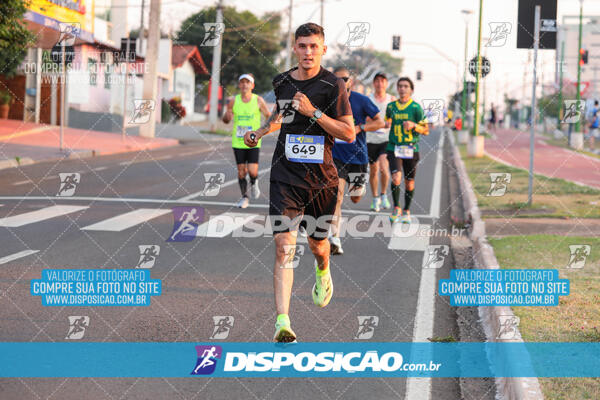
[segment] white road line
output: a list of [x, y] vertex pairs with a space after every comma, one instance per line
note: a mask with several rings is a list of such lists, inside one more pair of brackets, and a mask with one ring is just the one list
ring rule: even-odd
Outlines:
[[82, 228], [82, 230], [105, 231], [119, 232], [134, 226], [171, 212], [171, 209], [152, 209], [142, 208], [140, 209], [134, 210], [99, 222]]
[[17, 186], [17, 185], [21, 185], [33, 182], [30, 180], [25, 180], [23, 181], [14, 182], [12, 185]]
[[[429, 254], [427, 247], [424, 250], [423, 259], [421, 263], [421, 276], [415, 318], [413, 333], [413, 342], [418, 342], [427, 343], [429, 338], [433, 336], [433, 331], [435, 311], [436, 268], [422, 268], [428, 260]], [[410, 400], [414, 399], [427, 400], [431, 399], [431, 378], [420, 378], [412, 377], [407, 379], [405, 399]], [[436, 169], [434, 179], [431, 208], [430, 214], [434, 218], [439, 218], [441, 186], [441, 164], [444, 139], [444, 132], [442, 132], [438, 149], [438, 158], [436, 162]], [[430, 354], [419, 354], [422, 360], [430, 358]], [[426, 235], [428, 247], [429, 239]]]
[[[107, 202], [145, 203], [166, 204], [179, 204], [202, 205], [224, 206], [229, 207], [235, 207], [238, 202], [226, 202], [202, 200], [190, 200], [139, 198], [125, 198], [81, 196], [62, 197], [60, 201], [76, 201]], [[26, 201], [37, 200], [56, 200], [56, 197], [42, 196], [0, 196], [0, 200]], [[342, 209], [343, 214], [383, 216], [389, 215], [389, 213], [381, 212], [376, 212], [364, 210], [350, 210]], [[262, 204], [250, 203], [248, 208], [252, 208], [265, 209], [269, 208], [269, 204]], [[410, 217], [417, 218], [431, 218], [431, 215], [418, 214], [414, 214]]]
[[55, 205], [38, 210], [17, 215], [3, 218], [0, 219], [0, 227], [18, 227], [41, 221], [63, 215], [75, 212], [89, 208], [88, 206], [79, 206]]
[[23, 250], [23, 251], [10, 255], [0, 258], [0, 264], [4, 264], [17, 259], [39, 252], [39, 250]]
[[105, 170], [109, 167], [103, 166], [95, 168], [94, 167], [93, 171], [100, 171]]
[[[202, 195], [205, 192], [202, 190], [185, 196], [177, 200], [183, 201], [186, 201]], [[220, 186], [222, 190], [222, 188], [230, 186], [237, 183], [238, 179], [237, 178], [231, 180], [224, 183]], [[258, 171], [259, 176], [264, 173], [270, 170], [271, 168], [272, 167], [268, 167]]]
[[254, 214], [226, 212], [226, 213], [221, 214], [211, 217], [210, 220], [202, 224], [198, 227], [196, 237], [205, 237], [222, 238], [230, 234], [235, 230], [241, 227], [246, 223], [258, 217], [258, 215]]
[[[426, 268], [421, 270], [421, 275], [417, 306], [413, 332], [413, 342], [427, 343], [429, 338], [433, 337], [433, 331], [435, 308], [436, 268]], [[431, 397], [431, 377], [423, 378], [411, 377], [407, 379], [407, 386], [405, 396], [406, 400], [418, 399], [421, 400], [429, 400]], [[424, 360], [431, 358], [431, 351], [427, 348], [423, 350], [426, 354], [422, 352], [418, 354], [411, 354], [415, 359]], [[421, 266], [425, 264], [428, 259], [429, 253], [425, 250]]]
[[439, 218], [440, 214], [441, 185], [442, 166], [443, 156], [443, 149], [445, 136], [443, 131], [442, 131], [439, 142], [436, 161], [433, 184], [431, 201], [430, 212], [430, 216], [433, 218]]
[[411, 224], [394, 223], [392, 227], [392, 233], [388, 245], [388, 249], [393, 250], [416, 251], [426, 251], [429, 244], [429, 236], [422, 236], [417, 233], [422, 232], [428, 232], [432, 226], [428, 224], [409, 223]]

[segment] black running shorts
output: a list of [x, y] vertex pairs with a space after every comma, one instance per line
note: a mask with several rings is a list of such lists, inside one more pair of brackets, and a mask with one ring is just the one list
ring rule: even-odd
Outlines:
[[259, 159], [259, 154], [260, 148], [255, 148], [245, 149], [233, 148], [234, 153], [236, 161], [236, 164], [254, 163], [258, 163]]
[[387, 141], [383, 143], [367, 143], [368, 156], [368, 160], [369, 164], [373, 164], [374, 163], [378, 160], [379, 156], [386, 153], [386, 150], [388, 143]]
[[330, 224], [336, 207], [338, 186], [318, 189], [308, 189], [290, 185], [286, 183], [278, 181], [270, 181], [270, 204], [269, 211], [272, 229], [274, 234], [296, 230], [303, 216], [307, 224], [306, 231], [312, 239], [321, 240], [327, 238]]
[[394, 151], [387, 151], [387, 157], [389, 164], [390, 170], [392, 174], [402, 170], [402, 171], [406, 180], [414, 180], [416, 173], [416, 169], [419, 159], [419, 152], [413, 152], [413, 159], [408, 159], [396, 158]]
[[348, 183], [350, 180], [349, 173], [366, 174], [367, 172], [367, 164], [346, 164], [338, 159], [334, 158], [334, 163], [338, 172], [339, 179], [345, 179]]

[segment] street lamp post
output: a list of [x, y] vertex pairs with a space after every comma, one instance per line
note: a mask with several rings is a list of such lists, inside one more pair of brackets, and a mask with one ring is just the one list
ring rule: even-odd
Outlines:
[[475, 106], [474, 113], [475, 111], [474, 122], [474, 136], [478, 136], [479, 134], [480, 121], [479, 120], [479, 85], [481, 74], [481, 36], [482, 14], [482, 10], [483, 0], [479, 0], [479, 17], [478, 30], [477, 53], [476, 77], [475, 90]]
[[462, 102], [461, 106], [462, 112], [462, 116], [463, 128], [466, 128], [467, 95], [466, 78], [467, 71], [468, 67], [467, 63], [468, 51], [468, 27], [469, 17], [472, 12], [471, 10], [461, 10], [465, 21], [465, 45], [464, 62], [463, 81]]

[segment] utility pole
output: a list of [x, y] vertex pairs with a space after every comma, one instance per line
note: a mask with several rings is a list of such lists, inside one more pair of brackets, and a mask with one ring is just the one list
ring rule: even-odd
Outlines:
[[291, 40], [292, 30], [292, 14], [293, 0], [290, 0], [289, 10], [288, 15], [288, 29], [286, 45], [286, 58], [285, 69], [286, 71], [290, 69], [291, 67], [291, 44], [292, 38]]
[[[159, 56], [160, 26], [160, 4], [161, 0], [150, 0], [149, 29], [147, 48], [145, 55], [145, 61], [148, 65], [145, 69], [143, 85], [143, 99], [148, 100], [156, 101], [157, 95], [157, 61]], [[140, 136], [151, 137], [155, 137], [156, 113], [156, 105], [154, 109], [151, 113], [150, 119], [147, 123], [140, 125]]]
[[539, 45], [540, 27], [541, 6], [537, 5], [535, 7], [534, 41], [533, 79], [532, 90], [531, 116], [530, 137], [530, 151], [529, 170], [528, 193], [528, 204], [530, 207], [532, 203], [533, 187], [534, 150], [534, 142], [536, 119], [536, 100], [537, 58]]
[[[581, 99], [581, 61], [582, 57], [581, 53], [582, 43], [582, 26], [583, 4], [583, 0], [580, 0], [580, 5], [579, 26], [578, 47], [577, 52], [578, 52], [577, 75], [577, 86], [576, 91], [577, 107], [579, 107], [579, 103]], [[576, 122], [575, 132], [581, 132], [580, 118]]]
[[[221, 53], [221, 49], [222, 37], [220, 37], [215, 47], [214, 45], [211, 73], [210, 101], [209, 118], [210, 131], [215, 132], [217, 127], [218, 111], [218, 90], [220, 85]], [[216, 14], [216, 23], [217, 28], [222, 26], [223, 17], [222, 12], [222, 0], [219, 0], [217, 5]]]
[[144, 16], [145, 0], [141, 0], [141, 10], [140, 23], [139, 36], [138, 34], [140, 44], [139, 45], [139, 52], [140, 54], [143, 50], [143, 42], [144, 20]]
[[563, 80], [564, 58], [564, 52], [565, 42], [564, 37], [561, 43], [561, 53], [559, 77], [559, 115], [557, 127], [560, 131], [561, 127], [561, 122], [563, 118]]
[[324, 24], [324, 0], [321, 0], [321, 9], [320, 24], [323, 28]]

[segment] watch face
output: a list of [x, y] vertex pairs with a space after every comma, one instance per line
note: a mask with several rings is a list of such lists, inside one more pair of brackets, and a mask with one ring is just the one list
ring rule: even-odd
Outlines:
[[322, 116], [322, 112], [319, 110], [315, 110], [314, 113], [314, 117], [318, 119], [319, 118]]

